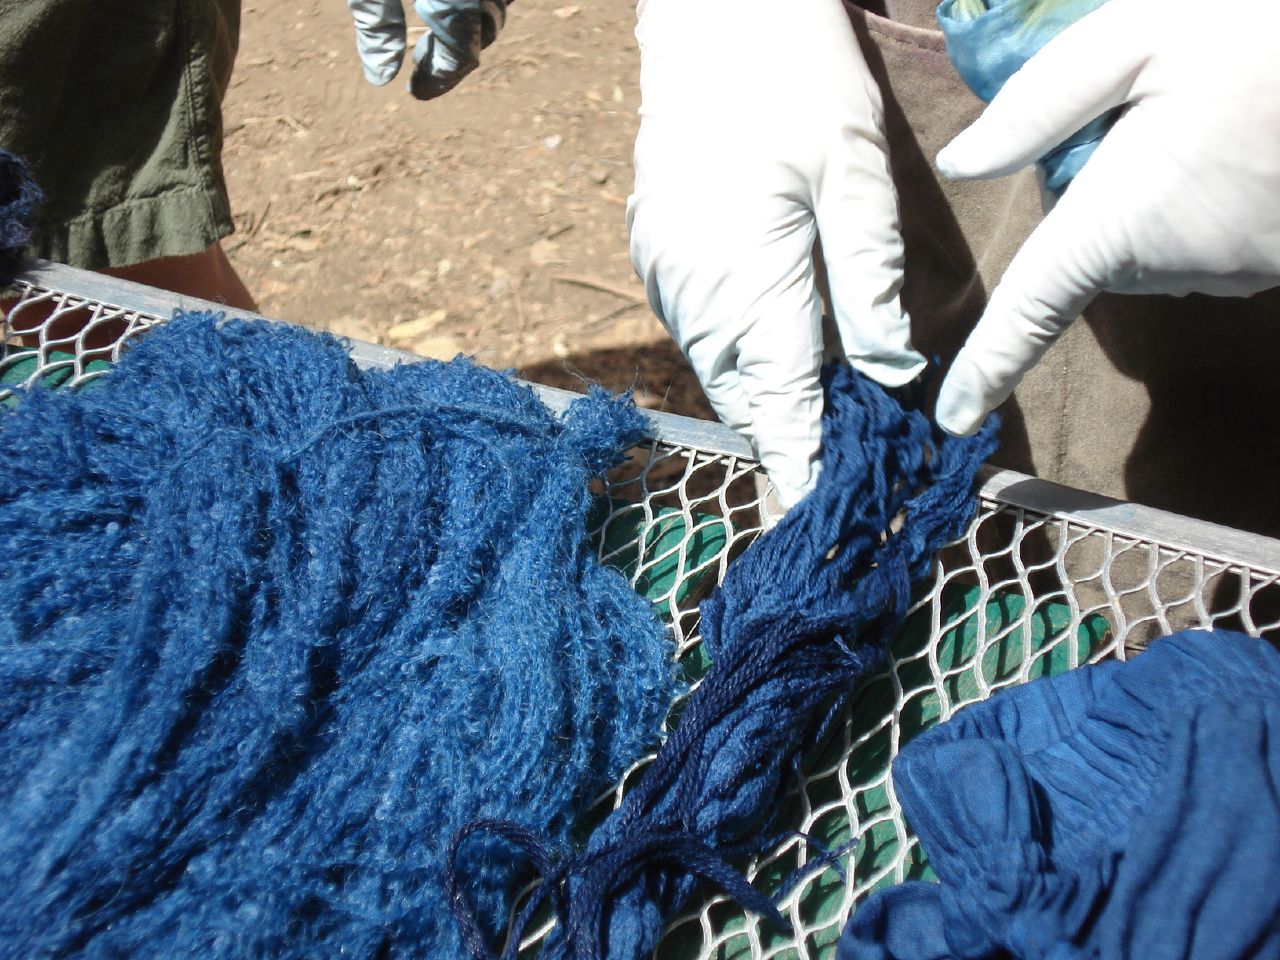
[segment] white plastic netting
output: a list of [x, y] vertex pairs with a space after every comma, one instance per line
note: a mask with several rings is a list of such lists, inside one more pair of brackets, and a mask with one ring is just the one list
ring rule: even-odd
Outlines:
[[[892, 759], [910, 736], [1005, 687], [1102, 659], [1129, 656], [1153, 637], [1193, 626], [1227, 626], [1257, 635], [1280, 631], [1280, 543], [1128, 504], [1120, 504], [1007, 472], [986, 473], [976, 514], [964, 538], [943, 553], [885, 667], [862, 684], [833, 734], [806, 757], [790, 789], [778, 830], [793, 830], [792, 839], [742, 867], [760, 888], [780, 895], [788, 877], [828, 850], [846, 849], [837, 867], [810, 872], [780, 899], [794, 932], [786, 934], [710, 892], [673, 923], [657, 955], [665, 960], [681, 958], [830, 958], [842, 927], [857, 903], [876, 887], [930, 874], [926, 859], [906, 824], [888, 772]], [[681, 662], [694, 677], [706, 668], [698, 635], [697, 604], [722, 577], [729, 561], [760, 533], [758, 469], [737, 439], [720, 427], [655, 414], [653, 440], [639, 447], [601, 486], [592, 530], [601, 557], [624, 571], [671, 625]], [[41, 264], [16, 285], [16, 297], [7, 304], [0, 372], [0, 402], [11, 387], [37, 382], [72, 388], [107, 370], [125, 343], [184, 304], [167, 294], [62, 267]], [[357, 363], [390, 364], [410, 357], [366, 344], [352, 344]], [[599, 801], [600, 813], [616, 804], [647, 763], [645, 758]], [[530, 934], [522, 953], [533, 957], [547, 929]], [[563, 395], [547, 390], [548, 403], [563, 403]]]
[[[765, 890], [780, 891], [802, 865], [857, 840], [839, 867], [810, 874], [780, 902], [795, 932], [787, 936], [718, 895], [709, 895], [671, 925], [659, 958], [830, 958], [842, 927], [859, 901], [882, 885], [931, 876], [924, 856], [906, 824], [888, 772], [892, 759], [909, 737], [1002, 688], [1106, 658], [1130, 656], [1153, 637], [1195, 626], [1224, 626], [1259, 634], [1280, 628], [1280, 543], [1108, 502], [1007, 472], [987, 473], [977, 512], [965, 536], [941, 557], [885, 667], [863, 684], [832, 737], [806, 757], [800, 774], [792, 783], [778, 830], [795, 830], [794, 838], [745, 866], [751, 879]], [[722, 573], [726, 557], [758, 531], [753, 490], [741, 482], [755, 464], [656, 441], [609, 482], [614, 498], [629, 504], [614, 516], [643, 509], [645, 535], [669, 525], [632, 576], [636, 582], [678, 556], [682, 570]], [[675, 584], [658, 599], [673, 622], [684, 658], [698, 660], [696, 590], [683, 595]], [[1032, 509], [1019, 500], [1087, 503], [1079, 509]], [[1176, 544], [1153, 529], [1163, 525], [1183, 531]], [[618, 803], [636, 769], [607, 800]], [[1202, 546], [1184, 542], [1204, 534]]]

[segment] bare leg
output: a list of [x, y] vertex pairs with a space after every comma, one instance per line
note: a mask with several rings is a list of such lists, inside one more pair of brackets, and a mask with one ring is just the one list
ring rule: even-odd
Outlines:
[[[162, 258], [123, 267], [102, 269], [101, 273], [145, 284], [179, 294], [213, 301], [230, 307], [257, 312], [256, 304], [219, 245], [215, 243], [199, 254]], [[21, 311], [21, 316], [9, 318], [8, 335], [17, 338], [24, 346], [36, 346], [40, 341], [39, 330], [47, 324], [55, 305], [50, 304], [33, 304]], [[44, 332], [44, 340], [64, 340], [78, 336], [92, 316], [86, 309], [62, 313]], [[83, 349], [100, 349], [111, 345], [124, 333], [124, 321], [108, 321], [97, 325], [80, 342]], [[0, 299], [0, 315], [8, 315], [13, 305], [12, 301]]]
[[212, 246], [194, 255], [161, 258], [123, 267], [102, 269], [101, 273], [145, 284], [172, 292], [225, 304], [230, 307], [257, 312], [256, 304], [226, 256], [219, 243], [215, 242]]

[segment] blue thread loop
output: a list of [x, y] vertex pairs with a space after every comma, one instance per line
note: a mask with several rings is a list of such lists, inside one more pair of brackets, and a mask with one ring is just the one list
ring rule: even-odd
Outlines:
[[[828, 372], [822, 474], [817, 488], [729, 567], [723, 585], [702, 607], [702, 637], [716, 664], [689, 700], [679, 725], [615, 812], [593, 833], [584, 852], [554, 865], [533, 902], [517, 920], [505, 956], [511, 957], [537, 906], [550, 906], [558, 921], [543, 954], [555, 960], [642, 960], [654, 951], [665, 925], [704, 878], [713, 881], [745, 906], [781, 922], [777, 909], [739, 875], [728, 876], [726, 861], [767, 848], [789, 770], [877, 663], [908, 612], [913, 586], [930, 572], [937, 550], [961, 535], [973, 511], [975, 472], [996, 447], [994, 417], [973, 438], [948, 437], [915, 403], [902, 401], [847, 367]], [[488, 822], [477, 828], [514, 836], [519, 829]], [[491, 957], [483, 939], [469, 939], [475, 958]], [[470, 926], [463, 901], [454, 901], [464, 927]], [[542, 864], [551, 860], [545, 847], [537, 847]]]

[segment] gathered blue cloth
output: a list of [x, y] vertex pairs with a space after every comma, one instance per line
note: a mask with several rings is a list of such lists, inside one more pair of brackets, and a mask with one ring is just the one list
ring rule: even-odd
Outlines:
[[[555, 418], [526, 386], [462, 359], [361, 372], [338, 340], [285, 325], [180, 315], [129, 346], [117, 368], [79, 391], [28, 390], [0, 421], [0, 957], [33, 958], [454, 958], [463, 952], [444, 897], [444, 854], [453, 832], [475, 816], [508, 817], [563, 843], [588, 805], [654, 744], [677, 686], [669, 633], [621, 574], [600, 565], [585, 536], [591, 481], [643, 433], [646, 421], [631, 402], [595, 391]], [[468, 849], [468, 892], [489, 932], [502, 928], [525, 862], [499, 840]]]
[[[1013, 74], [1040, 49], [1063, 30], [1103, 4], [1107, 0], [941, 0], [935, 15], [946, 40], [949, 57], [968, 86], [983, 100], [989, 103]], [[1043, 172], [1045, 190], [1059, 197], [1088, 159], [1119, 114], [1118, 108], [1094, 120], [1038, 161]], [[1080, 64], [1080, 70], [1088, 70], [1088, 64]]]
[[[521, 932], [545, 905], [559, 918], [542, 955], [557, 960], [642, 960], [652, 955], [667, 922], [703, 880], [725, 889], [744, 906], [787, 925], [772, 903], [747, 883], [728, 861], [777, 843], [771, 827], [790, 773], [806, 745], [813, 744], [868, 671], [878, 665], [906, 615], [915, 585], [932, 570], [936, 551], [961, 535], [975, 507], [975, 472], [996, 446], [994, 417], [972, 438], [945, 435], [909, 391], [891, 393], [846, 366], [828, 372], [823, 441], [823, 471], [816, 488], [729, 567], [722, 585], [701, 607], [701, 633], [714, 666], [690, 698], [674, 732], [614, 813], [594, 831], [583, 852], [565, 857], [556, 846], [514, 824], [487, 820], [471, 824], [455, 840], [454, 851], [465, 855], [470, 844], [490, 835], [504, 836], [530, 850], [545, 880], [519, 919], [504, 956], [515, 958]], [[474, 957], [491, 956], [486, 939], [473, 923], [463, 896], [452, 898]]]
[[1237, 633], [1193, 631], [1161, 639], [1130, 663], [1108, 662], [1010, 689], [967, 709], [908, 743], [893, 764], [894, 789], [941, 883], [909, 882], [876, 894], [854, 914], [839, 943], [838, 960], [1176, 960], [1238, 960], [1280, 957], [1280, 655], [1264, 642]]
[[9, 285], [20, 270], [24, 253], [29, 240], [32, 220], [42, 199], [42, 193], [31, 177], [23, 161], [0, 148], [0, 290]]

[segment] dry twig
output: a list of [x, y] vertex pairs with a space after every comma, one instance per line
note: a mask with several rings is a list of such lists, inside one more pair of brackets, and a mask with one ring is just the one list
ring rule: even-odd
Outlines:
[[643, 303], [644, 299], [640, 292], [627, 289], [604, 280], [592, 276], [572, 274], [558, 274], [551, 277], [555, 281], [597, 290], [636, 303]]

